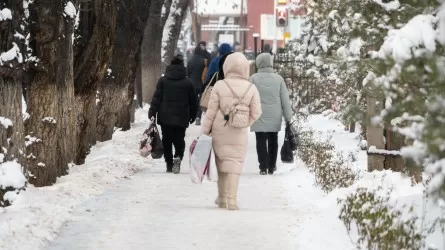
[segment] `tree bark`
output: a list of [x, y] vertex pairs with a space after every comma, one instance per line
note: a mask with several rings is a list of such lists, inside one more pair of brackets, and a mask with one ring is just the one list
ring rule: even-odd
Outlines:
[[72, 159], [73, 151], [74, 111], [73, 113], [74, 93], [73, 70], [73, 44], [74, 18], [64, 13], [67, 0], [39, 0], [38, 3], [29, 4], [30, 20], [30, 43], [33, 47], [33, 55], [40, 60], [33, 67], [29, 69], [30, 79], [27, 95], [28, 105], [28, 110], [30, 117], [26, 127], [26, 134], [35, 140], [29, 142], [27, 150], [29, 156], [28, 169], [32, 175], [28, 181], [36, 186], [42, 186], [54, 184], [59, 176], [67, 174], [68, 164]]
[[165, 72], [166, 67], [167, 67], [172, 59], [177, 48], [178, 40], [180, 36], [183, 22], [186, 15], [189, 4], [189, 0], [174, 0], [172, 7], [175, 12], [170, 14], [168, 18], [169, 21], [165, 27], [164, 25], [163, 42], [163, 46], [164, 54], [162, 60], [162, 72]]
[[158, 79], [161, 75], [161, 51], [163, 28], [161, 21], [163, 0], [152, 0], [149, 10], [149, 16], [144, 33], [144, 38], [142, 46], [142, 56], [141, 60], [142, 74], [142, 84], [143, 101], [150, 104]]
[[101, 82], [106, 74], [112, 55], [117, 12], [116, 5], [114, 0], [96, 0], [93, 2], [83, 2], [80, 6], [79, 29], [78, 27], [79, 38], [76, 42], [75, 47], [74, 77], [75, 91], [75, 100], [76, 104], [75, 109], [76, 114], [75, 151], [74, 163], [79, 165], [84, 163], [91, 146], [95, 144], [96, 140], [96, 121], [97, 117], [96, 110], [96, 97], [99, 83]]
[[[143, 106], [142, 79], [142, 61], [143, 53], [140, 53], [137, 69], [136, 74], [135, 86], [135, 90], [137, 98], [137, 104], [138, 108]], [[164, 12], [161, 13], [161, 25], [164, 27], [168, 17], [169, 17], [170, 9], [172, 2], [172, 0], [165, 0], [163, 7]]]
[[[164, 3], [163, 8], [165, 11], [166, 12], [161, 12], [161, 26], [164, 27], [168, 18], [169, 18], [170, 14], [171, 7], [173, 0], [165, 0]], [[174, 0], [176, 1], [178, 0]], [[188, 1], [190, 0], [186, 0]]]
[[[20, 60], [16, 59], [4, 63], [0, 62], [0, 119], [4, 120], [7, 119], [13, 124], [8, 124], [0, 121], [0, 165], [5, 162], [10, 161], [17, 161], [24, 167], [25, 156], [24, 132], [22, 110], [22, 84], [23, 66]], [[20, 26], [24, 15], [23, 6], [21, 2], [13, 0], [1, 1], [3, 7], [10, 9], [13, 16], [12, 20], [8, 19], [0, 22], [0, 51], [5, 52], [11, 50], [16, 44], [19, 48], [23, 43], [23, 40], [13, 35], [18, 31], [23, 32]], [[14, 187], [0, 187], [0, 206], [6, 206], [10, 203], [3, 200], [4, 194], [9, 191], [13, 191]]]
[[124, 130], [130, 128], [130, 117], [129, 112], [134, 96], [134, 84], [139, 54], [142, 42], [143, 34], [147, 21], [149, 15], [149, 11], [152, 1], [129, 0], [123, 0], [118, 3], [116, 28], [111, 66], [112, 73], [106, 76], [99, 88], [98, 120], [97, 124], [96, 139], [99, 141], [111, 140], [115, 125], [121, 126]]

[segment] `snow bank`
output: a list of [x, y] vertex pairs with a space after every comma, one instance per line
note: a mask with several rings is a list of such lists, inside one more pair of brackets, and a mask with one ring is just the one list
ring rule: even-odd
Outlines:
[[[64, 223], [72, 219], [72, 210], [79, 204], [99, 194], [119, 181], [125, 179], [141, 169], [150, 165], [150, 160], [139, 156], [138, 147], [139, 140], [148, 123], [147, 112], [148, 108], [136, 110], [136, 123], [132, 125], [132, 129], [126, 132], [116, 131], [111, 141], [100, 143], [94, 146], [84, 165], [70, 167], [69, 175], [59, 178], [56, 184], [52, 186], [39, 188], [29, 186], [26, 191], [20, 193], [15, 199], [13, 205], [5, 208], [0, 208], [0, 250], [34, 250], [43, 248], [46, 243], [54, 238]], [[18, 174], [20, 168], [16, 165], [12, 165], [11, 172]], [[13, 198], [14, 193], [8, 193], [8, 198]], [[8, 183], [18, 187], [19, 182]], [[7, 163], [10, 168], [12, 163]]]
[[339, 120], [328, 118], [336, 116], [332, 112], [328, 113], [325, 113], [325, 115], [313, 115], [309, 116], [308, 120], [304, 127], [312, 129], [318, 133], [317, 139], [318, 137], [321, 141], [330, 137], [335, 146], [337, 151], [341, 152], [345, 159], [349, 160], [351, 165], [352, 169], [359, 172], [367, 170], [367, 155], [366, 151], [360, 150], [360, 145], [363, 144], [362, 140], [360, 137], [360, 128], [357, 126], [355, 134], [344, 130], [344, 125]]
[[[410, 178], [399, 173], [386, 170], [372, 172], [362, 171], [360, 175], [360, 179], [350, 187], [337, 189], [326, 195], [316, 198], [313, 202], [312, 212], [316, 213], [318, 216], [312, 216], [304, 221], [302, 227], [305, 228], [299, 236], [299, 241], [301, 246], [306, 246], [310, 245], [312, 250], [333, 249], [357, 249], [351, 241], [344, 225], [338, 218], [340, 208], [338, 204], [338, 199], [344, 199], [350, 194], [356, 192], [357, 188], [365, 188], [372, 190], [381, 195], [389, 195], [392, 205], [401, 209], [404, 205], [413, 206], [415, 214], [421, 218], [424, 216], [424, 222], [428, 224], [445, 212], [444, 208], [440, 208], [433, 200], [424, 199], [424, 195], [425, 187], [421, 184], [413, 186]], [[339, 121], [320, 115], [312, 115], [304, 125], [304, 129], [311, 129], [325, 136], [332, 136], [332, 139], [339, 151], [347, 150], [358, 151], [359, 149], [355, 135], [342, 130], [343, 125]], [[437, 247], [435, 248], [445, 250], [445, 246], [442, 244], [444, 239], [439, 230], [427, 237], [427, 245]], [[357, 169], [367, 170], [367, 154], [362, 150], [359, 154], [359, 159], [355, 164]], [[323, 236], [323, 240], [320, 240], [320, 236]]]

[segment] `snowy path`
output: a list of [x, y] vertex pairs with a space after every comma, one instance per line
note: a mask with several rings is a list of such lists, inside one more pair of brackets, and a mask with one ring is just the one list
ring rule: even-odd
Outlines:
[[[73, 221], [66, 224], [58, 237], [48, 246], [47, 250], [66, 249], [193, 249], [282, 249], [308, 249], [308, 246], [299, 246], [298, 234], [302, 232], [301, 226], [316, 213], [311, 205], [311, 201], [320, 195], [313, 187], [312, 178], [300, 163], [281, 165], [275, 176], [258, 176], [254, 134], [250, 133], [249, 150], [243, 174], [240, 181], [239, 198], [240, 211], [229, 211], [216, 208], [213, 203], [217, 193], [216, 183], [205, 183], [198, 185], [191, 183], [188, 173], [188, 156], [184, 161], [180, 175], [166, 174], [163, 161], [156, 161], [152, 167], [138, 173], [127, 180], [122, 181], [102, 195], [75, 209]], [[187, 145], [198, 133], [199, 127], [190, 127], [187, 132]], [[307, 191], [312, 190], [313, 194]]]

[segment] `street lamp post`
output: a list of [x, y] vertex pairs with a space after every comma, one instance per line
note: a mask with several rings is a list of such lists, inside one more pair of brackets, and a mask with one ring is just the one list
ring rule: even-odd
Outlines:
[[258, 54], [258, 39], [259, 35], [258, 33], [254, 33], [253, 35], [254, 39], [254, 53], [255, 61]]
[[261, 53], [262, 53], [266, 52], [264, 50], [264, 39], [261, 39]]
[[[258, 33], [254, 33], [253, 35], [254, 39], [254, 60], [255, 62], [258, 54], [258, 46], [257, 42], [258, 44], [258, 39], [259, 35]], [[255, 72], [257, 72], [257, 69], [256, 64], [254, 61], [255, 67]]]

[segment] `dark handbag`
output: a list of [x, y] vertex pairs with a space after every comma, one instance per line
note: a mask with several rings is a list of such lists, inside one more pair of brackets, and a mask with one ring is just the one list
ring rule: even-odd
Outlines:
[[299, 144], [299, 139], [298, 134], [296, 130], [292, 125], [291, 123], [287, 123], [286, 125], [284, 142], [280, 152], [281, 156], [281, 159], [283, 163], [293, 163], [294, 161], [294, 152], [296, 151]]
[[281, 161], [284, 163], [293, 163], [294, 161], [294, 155], [289, 141], [285, 139], [282, 147], [281, 148], [280, 155], [281, 153]]
[[288, 140], [291, 148], [293, 152], [294, 151], [297, 150], [297, 149], [299, 145], [299, 136], [297, 131], [295, 127], [292, 123], [288, 123], [286, 124], [285, 133], [285, 140]]
[[161, 137], [158, 129], [155, 122], [153, 122], [150, 126], [152, 127], [151, 132], [151, 136], [153, 139], [151, 142], [152, 152], [151, 150], [151, 155], [153, 159], [159, 159], [163, 157], [164, 151]]

